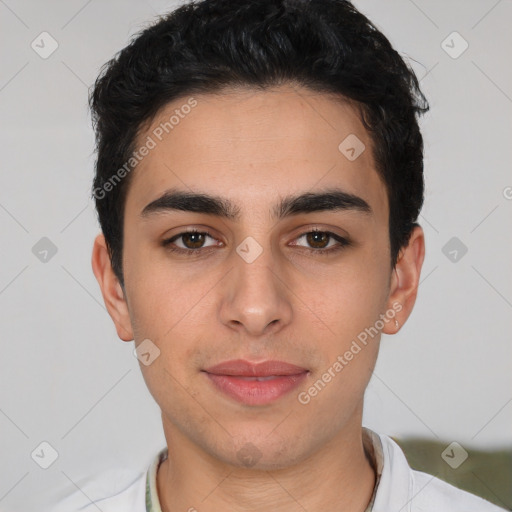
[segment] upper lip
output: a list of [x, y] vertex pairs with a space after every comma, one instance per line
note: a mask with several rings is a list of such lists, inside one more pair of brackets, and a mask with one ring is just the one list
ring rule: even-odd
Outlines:
[[307, 369], [286, 362], [275, 360], [269, 360], [257, 363], [253, 363], [249, 361], [240, 359], [222, 362], [214, 366], [208, 368], [204, 370], [208, 373], [219, 375], [242, 376], [250, 377], [283, 376], [296, 375], [307, 372]]

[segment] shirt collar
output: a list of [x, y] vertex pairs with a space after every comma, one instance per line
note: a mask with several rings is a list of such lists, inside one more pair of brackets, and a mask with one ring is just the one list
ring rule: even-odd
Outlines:
[[[365, 451], [376, 473], [376, 481], [371, 499], [365, 512], [372, 512], [378, 487], [384, 467], [384, 457], [382, 444], [379, 436], [368, 428], [363, 427], [362, 434]], [[145, 494], [146, 502], [146, 512], [162, 512], [161, 506], [157, 490], [157, 472], [160, 465], [168, 456], [168, 448], [166, 447], [159, 451], [151, 463], [146, 475], [146, 490]]]
[[365, 427], [362, 427], [362, 435], [364, 448], [376, 475], [376, 479], [373, 492], [369, 503], [365, 511], [366, 512], [372, 512], [376, 498], [377, 492], [381, 478], [384, 466], [384, 456], [382, 443], [380, 438], [376, 433]]
[[159, 465], [168, 457], [168, 448], [166, 447], [159, 452], [153, 460], [147, 472], [146, 479], [146, 490], [145, 494], [146, 506], [146, 512], [162, 512], [157, 490], [157, 473]]

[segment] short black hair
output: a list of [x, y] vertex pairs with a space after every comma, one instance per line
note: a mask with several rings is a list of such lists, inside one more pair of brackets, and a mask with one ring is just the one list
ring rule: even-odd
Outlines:
[[122, 263], [124, 208], [128, 185], [136, 162], [132, 157], [139, 131], [169, 102], [196, 93], [216, 93], [231, 87], [264, 89], [285, 84], [295, 84], [315, 92], [330, 93], [357, 106], [362, 122], [371, 135], [373, 158], [379, 175], [385, 184], [389, 203], [390, 264], [394, 269], [401, 248], [407, 245], [424, 201], [423, 158], [423, 141], [416, 118], [430, 109], [413, 70], [393, 48], [387, 38], [347, 0], [200, 0], [187, 2], [156, 21], [133, 38], [130, 44], [104, 65], [91, 91], [89, 99], [96, 136], [97, 161], [93, 192], [100, 225], [105, 238], [114, 272], [124, 287]]

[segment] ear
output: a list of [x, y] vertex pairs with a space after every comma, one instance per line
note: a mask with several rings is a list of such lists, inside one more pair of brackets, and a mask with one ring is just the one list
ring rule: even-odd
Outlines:
[[[421, 270], [425, 254], [425, 245], [423, 229], [419, 226], [415, 226], [412, 232], [407, 246], [400, 251], [399, 257], [391, 278], [390, 290], [387, 305], [388, 310], [392, 310], [396, 311], [395, 319], [387, 322], [382, 330], [386, 334], [395, 334], [406, 321], [413, 309], [417, 294]], [[395, 320], [399, 321], [399, 327], [396, 327]]]
[[99, 284], [107, 310], [115, 325], [117, 333], [120, 339], [124, 341], [132, 341], [134, 338], [127, 304], [123, 289], [111, 266], [111, 262], [105, 239], [103, 234], [99, 234], [95, 239], [92, 254], [92, 268], [95, 276]]

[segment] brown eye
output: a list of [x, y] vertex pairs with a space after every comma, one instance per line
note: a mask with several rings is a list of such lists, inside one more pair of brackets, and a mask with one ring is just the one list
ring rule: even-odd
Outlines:
[[[303, 246], [302, 244], [292, 244], [304, 247], [308, 252], [320, 255], [326, 255], [334, 253], [341, 250], [345, 247], [351, 245], [350, 241], [345, 238], [328, 231], [312, 230], [301, 235], [296, 239], [298, 240], [305, 238], [307, 246]], [[333, 244], [329, 245], [332, 240]]]
[[206, 233], [190, 232], [181, 235], [182, 240], [186, 248], [191, 249], [196, 249], [201, 248], [204, 243]]
[[[197, 254], [215, 245], [216, 244], [204, 245], [207, 238], [215, 239], [207, 232], [203, 232], [195, 230], [191, 230], [189, 231], [183, 232], [176, 235], [169, 239], [163, 241], [162, 245], [170, 251], [190, 255]], [[175, 243], [181, 239], [181, 244]]]
[[321, 249], [326, 247], [330, 238], [328, 234], [324, 232], [313, 231], [305, 234], [307, 242], [314, 248]]

